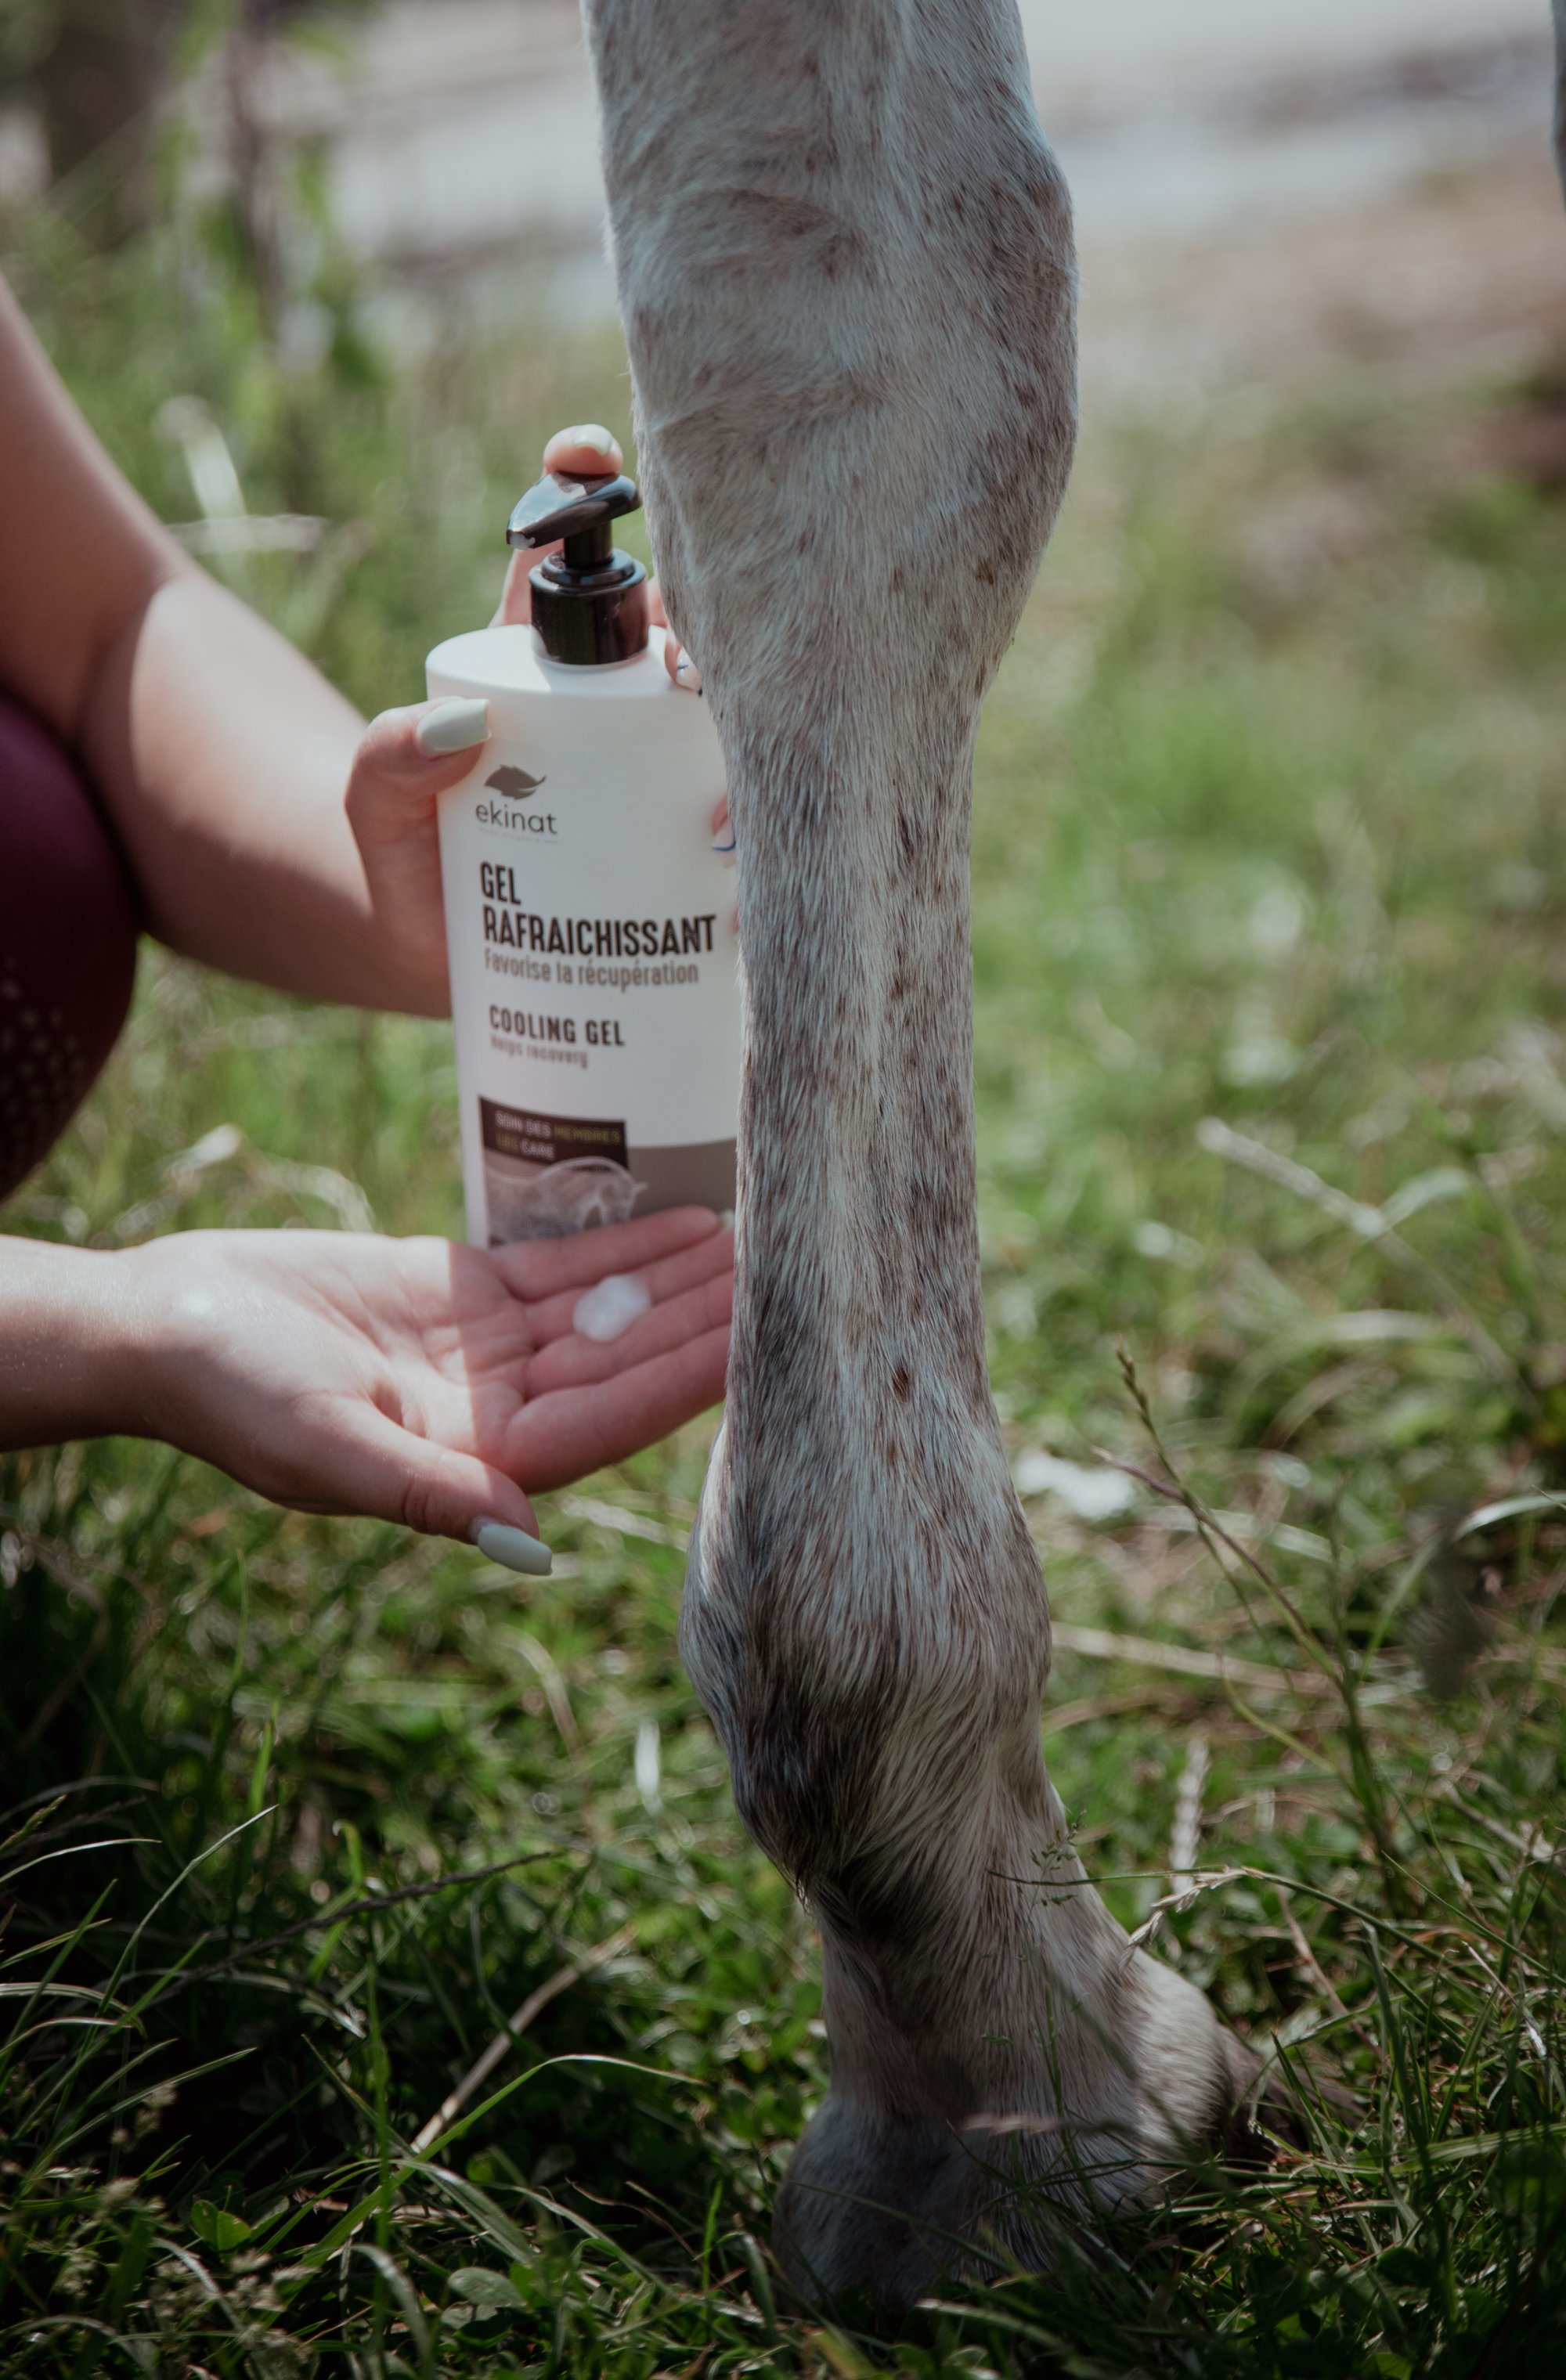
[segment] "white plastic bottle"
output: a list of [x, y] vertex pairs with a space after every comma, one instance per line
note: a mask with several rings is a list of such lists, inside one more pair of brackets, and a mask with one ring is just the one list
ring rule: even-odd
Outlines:
[[732, 866], [716, 844], [712, 819], [725, 786], [721, 749], [706, 702], [673, 686], [662, 658], [662, 630], [649, 628], [646, 572], [611, 543], [610, 521], [640, 502], [630, 479], [547, 475], [516, 506], [506, 533], [513, 546], [565, 543], [531, 572], [534, 626], [495, 626], [437, 646], [426, 664], [430, 695], [486, 697], [492, 734], [469, 775], [442, 797], [439, 814], [468, 1234], [480, 1246], [567, 1232], [686, 1202], [733, 1208], [741, 1034]]

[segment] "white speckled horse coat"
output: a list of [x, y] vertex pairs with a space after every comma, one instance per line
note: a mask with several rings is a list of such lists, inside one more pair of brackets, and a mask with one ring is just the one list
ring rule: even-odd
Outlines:
[[1146, 2195], [1235, 2106], [1248, 2061], [1195, 1988], [1129, 1944], [1081, 1872], [1043, 1763], [1038, 1718], [1050, 1659], [1046, 1589], [1006, 1463], [986, 1377], [976, 1227], [968, 894], [970, 769], [980, 701], [1016, 623], [1066, 482], [1074, 425], [1074, 265], [1067, 193], [1036, 121], [1014, 0], [588, 0], [620, 298], [634, 377], [640, 468], [671, 620], [698, 661], [728, 761], [747, 995], [735, 1310], [726, 1417], [707, 1482], [684, 1602], [682, 1653], [727, 1753], [743, 1820], [807, 1897], [820, 1927], [833, 2085], [799, 2146], [779, 2203], [780, 2251], [807, 2293], [863, 2288], [895, 2305], [994, 2235], [1025, 2258], [1043, 2255], [1046, 2199]]

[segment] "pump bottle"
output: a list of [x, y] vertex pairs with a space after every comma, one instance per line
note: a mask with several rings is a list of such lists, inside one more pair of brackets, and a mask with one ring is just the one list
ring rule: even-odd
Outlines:
[[610, 523], [640, 504], [630, 478], [548, 474], [516, 504], [506, 533], [514, 548], [564, 543], [529, 573], [534, 625], [502, 625], [450, 638], [428, 656], [429, 694], [485, 697], [492, 733], [469, 774], [440, 798], [439, 816], [468, 1238], [481, 1246], [556, 1235], [686, 1203], [733, 1208], [741, 1041], [733, 875], [712, 829], [724, 784], [721, 749], [706, 702], [670, 681], [641, 565], [612, 544]]

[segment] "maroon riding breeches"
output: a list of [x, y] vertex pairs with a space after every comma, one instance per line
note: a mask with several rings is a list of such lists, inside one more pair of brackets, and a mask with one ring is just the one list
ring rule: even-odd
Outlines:
[[136, 964], [137, 924], [125, 868], [95, 804], [67, 753], [30, 713], [0, 694], [0, 1198], [4, 1198], [45, 1155], [75, 1112], [115, 1044], [128, 1009]]

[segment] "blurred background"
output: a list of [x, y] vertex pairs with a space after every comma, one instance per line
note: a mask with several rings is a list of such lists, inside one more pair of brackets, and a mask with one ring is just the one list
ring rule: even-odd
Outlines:
[[[461, 276], [491, 299], [545, 275], [556, 299], [588, 312], [610, 303], [601, 256], [601, 187], [577, 11], [567, 0], [8, 0], [0, 30], [0, 191], [9, 203], [41, 199], [96, 243], [143, 231], [163, 213], [228, 200], [275, 306], [297, 303], [310, 278], [303, 215], [327, 217], [345, 251], [390, 295]], [[1111, 12], [1022, 0], [1041, 118], [1067, 169], [1088, 261], [1120, 247], [1269, 237], [1280, 227], [1373, 202], [1425, 176], [1492, 168], [1538, 147], [1549, 107], [1545, 0], [1326, 0], [1309, 11], [1258, 8], [1243, 0], [1125, 0]]]
[[[170, 510], [290, 511], [293, 524], [209, 529], [205, 550], [313, 552], [323, 540], [324, 407], [441, 357], [450, 407], [440, 454], [421, 446], [414, 499], [459, 463], [486, 412], [486, 363], [509, 338], [523, 377], [544, 347], [601, 330], [613, 317], [589, 78], [572, 0], [8, 0], [0, 19], [0, 246], [12, 273], [81, 378], [89, 310], [115, 382], [126, 371], [115, 306], [135, 319], [139, 354], [117, 438]], [[1256, 7], [1245, 0], [1126, 0], [1110, 11], [1022, 0], [1040, 115], [1072, 185], [1083, 264], [1084, 380], [1090, 414], [1169, 405], [1177, 390], [1277, 378], [1333, 355], [1525, 370], [1553, 360], [1562, 300], [1547, 145], [1550, 85], [1547, 0], [1325, 0], [1308, 11]], [[1538, 419], [1515, 433], [1547, 468], [1557, 430]], [[154, 385], [199, 401], [160, 415]], [[238, 468], [238, 483], [214, 461], [213, 427]]]
[[[188, 536], [211, 556], [285, 551], [310, 559], [249, 576], [298, 632], [312, 625], [355, 556], [383, 533], [370, 490], [382, 480], [364, 398], [420, 384], [420, 422], [403, 493], [422, 530], [431, 479], [472, 502], [495, 404], [518, 432], [504, 485], [531, 468], [519, 410], [563, 336], [591, 345], [613, 319], [589, 78], [572, 0], [7, 0], [0, 18], [0, 253], [118, 454], [169, 515], [225, 518]], [[1041, 118], [1072, 183], [1083, 261], [1084, 379], [1090, 423], [1234, 381], [1269, 382], [1333, 357], [1521, 372], [1552, 368], [1562, 309], [1559, 246], [1547, 153], [1550, 78], [1546, 0], [1324, 0], [1310, 11], [1259, 8], [1244, 0], [1126, 0], [1111, 11], [1023, 0]], [[1560, 436], [1549, 406], [1514, 433], [1547, 472]], [[448, 515], [431, 560], [439, 582], [454, 533]]]
[[[29, 1870], [15, 1941], [70, 1937], [76, 1977], [248, 1943], [246, 1970], [157, 1986], [132, 2144], [119, 2129], [121, 2016], [52, 2069], [0, 2063], [12, 2252], [0, 2282], [0, 2362], [18, 2372], [96, 2369], [62, 2304], [142, 2342], [123, 2367], [303, 2372], [329, 2333], [376, 2371], [392, 2301], [440, 2373], [1105, 2371], [1277, 2373], [1560, 2372], [1566, 2322], [1566, 2170], [1559, 2119], [1566, 1908], [1552, 1828], [1566, 1775], [1566, 222], [1550, 157], [1547, 0], [1023, 0], [1041, 117], [1073, 184], [1082, 254], [1083, 439], [1061, 527], [985, 714], [973, 844], [979, 1212], [991, 1378], [1055, 1619], [1046, 1749], [1081, 1852], [1113, 1907], [1288, 2066], [1305, 2141], [1250, 2183], [1255, 2221], [1196, 2225], [990, 2300], [963, 2286], [910, 2362], [778, 2319], [759, 2238], [825, 2059], [807, 1919], [737, 1829], [722, 1760], [674, 1658], [674, 1615], [711, 1422], [540, 1509], [557, 1570], [522, 1599], [460, 1548], [281, 1512], [157, 1449], [102, 1443], [0, 1461], [0, 1779], [13, 1805], [125, 1788], [105, 1847]], [[109, 451], [195, 553], [302, 644], [367, 711], [419, 695], [426, 650], [493, 608], [505, 516], [553, 426], [598, 417], [630, 441], [579, 29], [567, 0], [0, 0], [0, 261]], [[461, 1231], [453, 1065], [443, 1026], [304, 1006], [145, 951], [132, 1026], [82, 1117], [0, 1225], [103, 1248], [201, 1222]], [[455, 2181], [401, 2150], [516, 2004], [546, 2070], [450, 2152]], [[373, 2186], [382, 2270], [335, 2258]], [[527, 1874], [437, 1891], [431, 1880], [527, 1849]], [[211, 2102], [178, 2077], [229, 2054], [249, 2061]], [[88, 1876], [110, 1914], [82, 1937]]]

